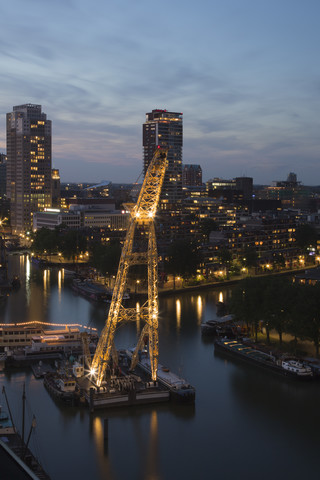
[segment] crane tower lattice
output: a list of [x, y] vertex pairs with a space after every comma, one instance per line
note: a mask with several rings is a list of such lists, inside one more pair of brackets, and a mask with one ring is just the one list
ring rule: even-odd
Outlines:
[[[140, 316], [146, 323], [142, 330], [135, 350], [132, 357], [131, 368], [133, 369], [137, 361], [138, 352], [142, 345], [144, 337], [147, 335], [149, 339], [149, 350], [152, 378], [156, 381], [159, 351], [158, 343], [158, 257], [154, 221], [166, 169], [168, 164], [167, 155], [168, 149], [158, 148], [155, 153], [146, 173], [138, 199], [137, 203], [129, 208], [131, 216], [121, 255], [110, 307], [105, 326], [102, 331], [91, 365], [91, 372], [96, 380], [96, 384], [100, 386], [104, 378], [107, 366], [111, 356], [115, 361], [116, 353], [114, 342], [115, 331], [119, 322], [127, 320], [136, 320], [137, 316], [136, 308], [125, 308], [122, 304], [123, 296], [126, 286], [129, 267], [140, 264], [146, 264], [148, 273], [148, 299], [142, 306], [140, 310]], [[144, 231], [148, 240], [146, 251], [134, 251], [135, 230], [137, 226]]]

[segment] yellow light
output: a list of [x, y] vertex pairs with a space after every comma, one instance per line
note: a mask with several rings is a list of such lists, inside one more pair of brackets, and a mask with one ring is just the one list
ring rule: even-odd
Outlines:
[[74, 327], [78, 327], [86, 329], [91, 330], [97, 331], [97, 328], [85, 326], [80, 324], [72, 323], [74, 324], [62, 324], [45, 322], [37, 321], [28, 321], [30, 322], [12, 323], [0, 323], [0, 327], [15, 327], [37, 325], [43, 325], [61, 327], [70, 327], [70, 328]]
[[91, 368], [90, 371], [90, 375], [93, 376], [94, 376], [96, 372], [95, 368]]

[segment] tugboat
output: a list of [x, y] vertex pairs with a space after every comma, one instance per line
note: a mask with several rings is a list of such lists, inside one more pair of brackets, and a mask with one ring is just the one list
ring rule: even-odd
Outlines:
[[80, 399], [80, 393], [77, 389], [77, 384], [75, 378], [65, 375], [61, 375], [55, 372], [50, 372], [44, 375], [44, 385], [48, 391], [51, 396], [68, 404], [74, 405], [78, 403]]

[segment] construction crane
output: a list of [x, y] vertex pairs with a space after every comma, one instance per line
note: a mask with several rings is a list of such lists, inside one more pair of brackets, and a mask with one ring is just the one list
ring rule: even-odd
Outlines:
[[[132, 265], [146, 264], [148, 273], [147, 277], [148, 283], [148, 299], [140, 309], [140, 316], [146, 323], [142, 330], [135, 350], [132, 356], [131, 369], [133, 369], [137, 361], [138, 351], [143, 343], [144, 338], [148, 335], [149, 343], [149, 350], [152, 378], [153, 382], [157, 379], [158, 358], [159, 354], [158, 341], [158, 257], [154, 222], [164, 178], [168, 162], [167, 157], [168, 149], [158, 147], [147, 170], [137, 203], [129, 207], [131, 216], [121, 255], [110, 307], [105, 326], [102, 331], [89, 371], [95, 380], [96, 385], [100, 386], [103, 381], [107, 366], [111, 356], [115, 361], [116, 353], [114, 342], [115, 331], [119, 322], [136, 319], [137, 314], [135, 308], [126, 308], [122, 305], [129, 269]], [[148, 240], [146, 251], [134, 251], [136, 227], [145, 232], [145, 236]]]

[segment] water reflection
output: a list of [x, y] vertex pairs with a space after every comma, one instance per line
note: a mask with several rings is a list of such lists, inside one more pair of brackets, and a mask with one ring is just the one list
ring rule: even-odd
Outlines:
[[24, 256], [20, 256], [19, 261], [20, 259], [20, 270], [19, 274], [23, 273], [25, 276], [25, 280], [26, 298], [28, 305], [30, 302], [31, 289], [30, 286], [31, 268], [31, 264], [29, 255], [26, 256], [22, 255]]
[[137, 333], [141, 332], [140, 331], [140, 304], [138, 301], [136, 304], [136, 325]]
[[221, 290], [219, 293], [219, 302], [223, 303], [224, 301], [223, 293]]
[[181, 303], [180, 299], [176, 299], [176, 319], [177, 331], [179, 331], [181, 326]]
[[197, 298], [197, 321], [198, 325], [200, 325], [202, 321], [203, 306], [202, 297], [199, 295]]
[[149, 443], [149, 450], [147, 455], [146, 472], [145, 476], [146, 480], [156, 480], [160, 478], [159, 473], [159, 469], [158, 446], [158, 418], [157, 413], [154, 409], [151, 414], [150, 423], [150, 435], [148, 445]]
[[109, 421], [107, 417], [103, 419], [95, 416], [92, 420], [92, 431], [96, 449], [99, 464], [99, 468], [102, 478], [114, 479], [114, 477], [112, 472], [111, 465], [108, 453], [109, 444], [108, 446], [109, 438]]
[[45, 269], [43, 272], [43, 283], [44, 295], [46, 298], [48, 294], [48, 290], [50, 282], [50, 271], [49, 269]]
[[61, 303], [61, 297], [62, 281], [62, 272], [63, 271], [59, 270], [58, 275], [58, 295], [59, 303]]

